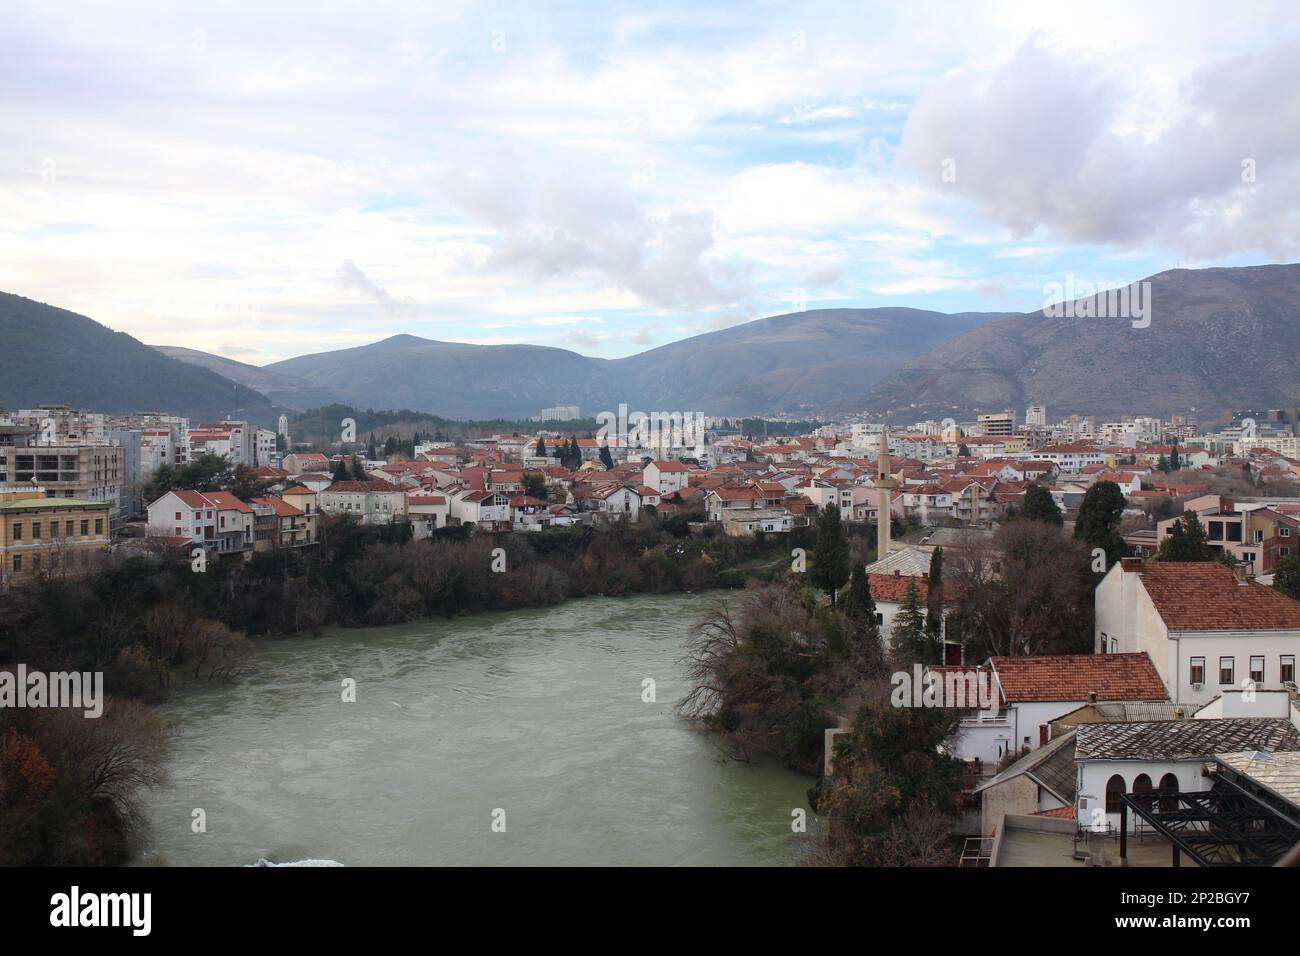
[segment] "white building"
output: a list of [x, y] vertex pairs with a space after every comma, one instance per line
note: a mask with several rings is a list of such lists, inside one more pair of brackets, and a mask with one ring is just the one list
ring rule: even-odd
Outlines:
[[1241, 687], [1280, 690], [1296, 684], [1295, 662], [1300, 650], [1300, 604], [1270, 587], [1236, 577], [1232, 569], [1217, 563], [1145, 563], [1139, 559], [1121, 559], [1106, 575], [1095, 591], [1095, 640], [1098, 653], [1143, 652], [1149, 655], [1175, 703], [1201, 705], [1224, 691]]

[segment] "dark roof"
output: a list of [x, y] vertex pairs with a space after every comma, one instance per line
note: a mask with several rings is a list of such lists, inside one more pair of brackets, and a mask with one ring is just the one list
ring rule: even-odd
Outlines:
[[1017, 776], [1026, 775], [1051, 792], [1064, 803], [1072, 805], [1076, 796], [1075, 732], [1071, 731], [1030, 752], [983, 784], [976, 788], [977, 793]]
[[1076, 731], [1076, 759], [1143, 760], [1181, 760], [1206, 759], [1217, 753], [1250, 750], [1273, 752], [1300, 751], [1300, 734], [1286, 718], [1222, 718], [1129, 723], [1097, 723], [1080, 725]]

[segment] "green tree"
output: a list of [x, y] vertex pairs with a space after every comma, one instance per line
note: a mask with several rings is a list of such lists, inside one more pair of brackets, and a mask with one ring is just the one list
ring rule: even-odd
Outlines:
[[535, 450], [535, 456], [541, 458], [547, 457], [547, 451], [544, 439], [545, 438], [539, 437]]
[[1280, 560], [1274, 568], [1273, 588], [1293, 599], [1300, 601], [1300, 560], [1295, 556], [1288, 556]]
[[848, 581], [850, 570], [850, 555], [848, 543], [845, 537], [838, 507], [833, 504], [827, 504], [818, 516], [812, 577], [813, 584], [830, 596], [832, 605], [835, 605], [836, 591]]
[[391, 434], [385, 442], [384, 451], [385, 458], [397, 453], [399, 449], [399, 443], [397, 437]]
[[541, 473], [531, 472], [525, 474], [523, 478], [523, 487], [525, 495], [545, 501], [548, 497], [549, 492], [546, 483], [545, 478]]
[[600, 447], [599, 456], [603, 466], [607, 470], [612, 470], [614, 466], [611, 452], [607, 444], [602, 444]]
[[1127, 553], [1127, 547], [1118, 531], [1126, 503], [1124, 495], [1116, 483], [1109, 481], [1102, 481], [1094, 484], [1087, 490], [1081, 503], [1074, 527], [1074, 537], [1085, 542], [1091, 549], [1102, 549], [1106, 555], [1106, 564], [1108, 568]]
[[932, 646], [941, 649], [943, 644], [943, 549], [937, 546], [931, 557], [927, 585], [926, 633]]
[[363, 481], [368, 480], [368, 475], [360, 459], [354, 455], [351, 459], [351, 476], [354, 480]]
[[1201, 562], [1213, 560], [1214, 555], [1206, 539], [1204, 529], [1195, 513], [1189, 510], [1170, 527], [1170, 531], [1160, 543], [1154, 560], [1165, 562]]
[[1156, 467], [1157, 470], [1163, 473], [1168, 473], [1170, 469], [1169, 460], [1162, 454], [1159, 458]]
[[1031, 483], [1026, 487], [1023, 502], [1018, 515], [1021, 519], [1039, 520], [1059, 527], [1063, 525], [1063, 519], [1060, 511], [1049, 491], [1037, 483]]
[[345, 459], [341, 458], [335, 468], [332, 477], [333, 482], [340, 482], [350, 480], [350, 472]]
[[908, 584], [898, 612], [893, 621], [891, 633], [891, 646], [894, 660], [900, 667], [914, 663], [938, 663], [933, 657], [931, 642], [927, 634], [924, 610], [925, 606], [919, 596], [916, 583], [913, 578]]
[[958, 453], [959, 457], [971, 457], [971, 451], [968, 445], [964, 443], [959, 445]]
[[1182, 469], [1182, 460], [1179, 454], [1176, 442], [1172, 445], [1169, 461], [1169, 471], [1176, 472]]

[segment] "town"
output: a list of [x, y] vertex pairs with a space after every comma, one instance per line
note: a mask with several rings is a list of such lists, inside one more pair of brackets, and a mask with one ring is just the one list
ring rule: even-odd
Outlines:
[[[1203, 866], [1274, 863], [1300, 842], [1300, 712], [1294, 663], [1300, 650], [1300, 477], [1296, 409], [1237, 409], [1203, 424], [1192, 414], [1100, 420], [1074, 414], [1056, 421], [1039, 403], [1028, 408], [895, 426], [865, 421], [830, 422], [776, 438], [742, 433], [729, 418], [700, 416], [704, 433], [567, 431], [558, 424], [580, 420], [577, 406], [543, 410], [528, 432], [447, 439], [389, 426], [364, 435], [346, 418], [331, 442], [295, 442], [287, 415], [271, 430], [247, 421], [194, 422], [158, 411], [116, 416], [51, 404], [0, 414], [0, 587], [23, 588], [35, 579], [73, 577], [130, 557], [243, 564], [260, 552], [310, 553], [332, 522], [384, 528], [410, 541], [465, 534], [489, 536], [509, 551], [511, 539], [565, 528], [672, 525], [686, 537], [803, 541], [817, 531], [814, 570], [823, 565], [821, 527], [828, 516], [873, 545], [861, 566], [877, 633], [896, 646], [914, 617], [935, 642], [912, 657], [933, 683], [969, 681], [970, 697], [946, 746], [963, 771], [953, 835], [966, 841], [959, 863], [968, 866], [1116, 865]], [[1092, 632], [998, 648], [964, 634], [963, 592], [981, 579], [1012, 578], [1018, 565], [998, 531], [1023, 518], [1059, 527], [1089, 550]], [[834, 779], [837, 742], [853, 730], [847, 716], [825, 729], [823, 778]], [[935, 559], [943, 560], [949, 588], [939, 595]]]

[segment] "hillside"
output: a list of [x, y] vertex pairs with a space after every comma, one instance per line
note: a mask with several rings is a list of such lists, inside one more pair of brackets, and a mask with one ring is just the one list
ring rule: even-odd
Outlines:
[[82, 315], [19, 296], [0, 292], [0, 393], [0, 406], [11, 409], [45, 403], [65, 404], [119, 414], [136, 410], [165, 410], [204, 420], [228, 415], [270, 424], [277, 413], [266, 396], [208, 370], [166, 356], [126, 334], [116, 332]]
[[292, 376], [202, 351], [176, 346], [153, 346], [159, 351], [177, 360], [208, 369], [225, 378], [258, 391], [276, 404], [293, 409], [306, 409], [330, 404], [338, 400], [337, 392], [329, 388], [319, 388], [308, 382]]
[[478, 346], [434, 341], [410, 335], [398, 335], [367, 346], [298, 357], [262, 369], [337, 392], [341, 402], [378, 408], [412, 407], [454, 418], [522, 418], [554, 404], [579, 404], [585, 414], [616, 409], [620, 402], [644, 411], [701, 409], [720, 414], [814, 411], [848, 393], [870, 385], [927, 348], [1004, 314], [944, 314], [904, 308], [815, 310], [770, 317], [683, 340], [617, 361], [589, 358], [567, 350], [527, 345]]
[[1046, 403], [1052, 416], [1076, 412], [1103, 415], [1131, 412], [1162, 414], [1196, 409], [1202, 418], [1213, 417], [1226, 408], [1295, 405], [1300, 382], [1295, 356], [1300, 353], [1300, 263], [1249, 267], [1166, 271], [1150, 277], [1152, 307], [1150, 327], [1136, 328], [1125, 318], [1048, 317], [1041, 311], [995, 321], [937, 346], [876, 386], [841, 404], [843, 410], [862, 408], [907, 418], [1013, 407], [1021, 410], [1032, 400]]

